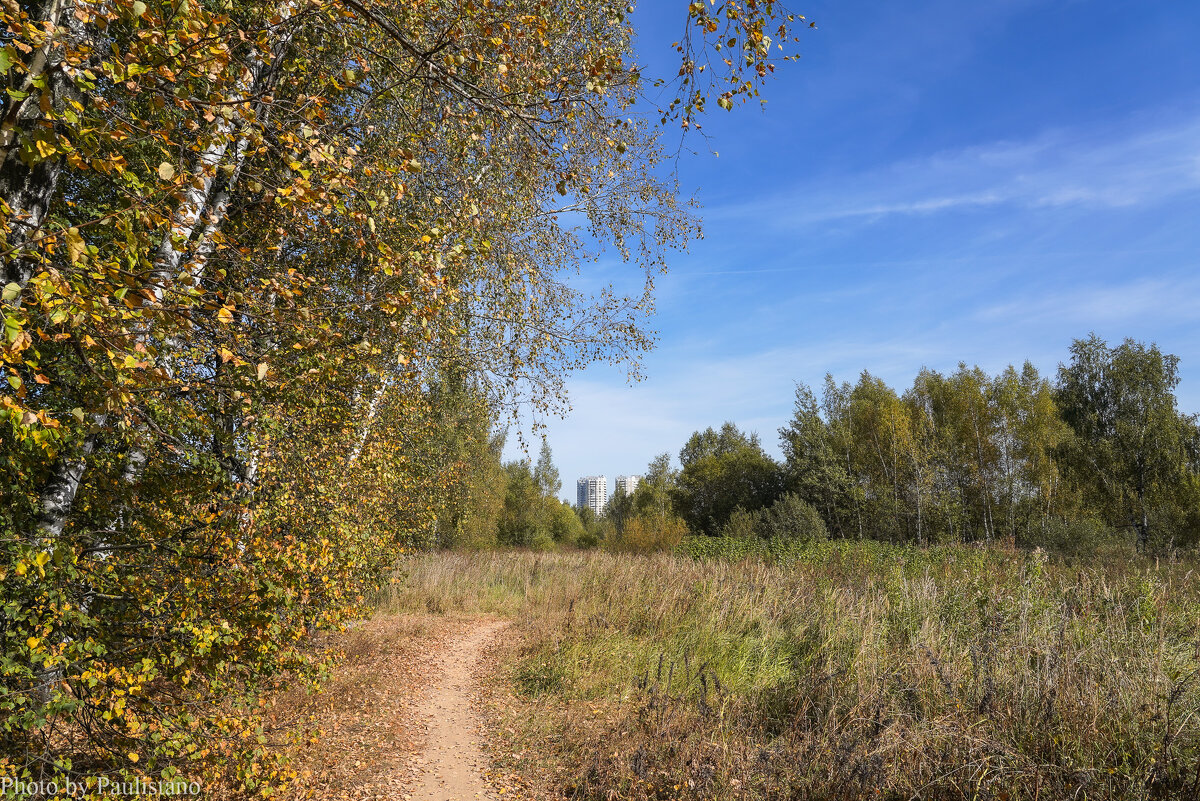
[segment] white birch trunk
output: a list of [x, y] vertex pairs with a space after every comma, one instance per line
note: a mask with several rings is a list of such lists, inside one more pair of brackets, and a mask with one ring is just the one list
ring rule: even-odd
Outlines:
[[378, 407], [390, 385], [390, 379], [385, 378], [373, 395], [368, 405], [364, 419], [355, 445], [347, 461], [347, 467], [353, 467], [359, 459], [369, 437], [371, 427], [378, 413]]
[[[29, 165], [20, 156], [21, 137], [44, 123], [41, 101], [44, 93], [48, 92], [51, 107], [61, 107], [66, 99], [78, 96], [64, 58], [66, 47], [83, 43], [91, 33], [74, 16], [74, 0], [49, 0], [34, 15], [43, 27], [52, 31], [43, 45], [32, 54], [24, 81], [18, 89], [29, 94], [23, 100], [12, 103], [0, 124], [0, 199], [7, 207], [3, 263], [5, 284], [15, 283], [23, 290], [32, 276], [39, 257], [28, 250], [38, 236], [56, 191], [62, 168], [62, 158], [56, 155]], [[40, 91], [34, 85], [35, 79], [44, 79], [46, 88]], [[19, 294], [13, 305], [19, 307], [22, 299]]]
[[61, 457], [55, 464], [54, 473], [40, 493], [40, 513], [37, 525], [37, 538], [46, 545], [62, 535], [69, 512], [74, 500], [85, 469], [87, 459], [95, 448], [96, 434], [90, 434], [85, 439], [78, 453], [68, 458]]
[[[236, 180], [246, 156], [249, 140], [244, 136], [233, 139], [234, 129], [231, 122], [222, 119], [215, 133], [215, 139], [198, 155], [193, 171], [198, 180], [192, 183], [173, 216], [171, 226], [156, 252], [152, 291], [159, 303], [163, 300], [168, 284], [178, 272], [187, 246], [203, 213], [210, 202], [218, 168], [233, 143], [234, 168], [230, 181]], [[86, 465], [80, 460], [56, 467], [55, 476], [41, 494], [43, 513], [39, 528], [62, 531]], [[282, 58], [293, 34], [286, 29], [275, 43], [270, 64], [259, 54], [255, 53], [232, 101], [242, 102], [264, 92], [274, 75], [273, 68]], [[200, 243], [205, 258], [191, 270], [193, 280], [200, 275], [212, 245], [212, 238], [225, 219], [232, 183], [226, 186], [223, 202], [217, 204], [206, 223], [206, 239]], [[127, 455], [121, 473], [122, 482], [128, 485], [138, 482], [149, 459], [145, 446], [135, 441]], [[294, 0], [288, 0], [280, 11], [281, 25], [286, 25], [296, 7]]]

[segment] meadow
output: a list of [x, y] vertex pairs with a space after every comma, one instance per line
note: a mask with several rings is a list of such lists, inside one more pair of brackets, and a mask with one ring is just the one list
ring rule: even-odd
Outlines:
[[724, 553], [709, 540], [689, 540], [670, 554], [488, 552], [426, 554], [405, 560], [379, 603], [383, 614], [501, 615], [516, 621], [516, 634], [499, 656], [502, 677], [515, 699], [503, 750], [528, 752], [527, 765], [539, 765], [547, 793], [571, 798], [804, 799], [1167, 799], [1200, 798], [1200, 562], [1120, 556], [1076, 559], [1012, 550], [954, 547], [922, 549], [867, 542], [818, 542], [738, 554]]

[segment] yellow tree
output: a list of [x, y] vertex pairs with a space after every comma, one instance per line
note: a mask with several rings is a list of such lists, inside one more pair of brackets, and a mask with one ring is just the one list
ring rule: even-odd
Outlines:
[[[192, 2], [51, 0], [0, 8], [7, 93], [0, 122], [5, 393], [0, 397], [5, 531], [0, 579], [5, 611], [1, 769], [19, 777], [227, 773], [245, 789], [270, 788], [284, 777], [256, 740], [254, 715], [237, 706], [266, 674], [302, 665], [305, 634], [362, 610], [368, 591], [406, 544], [429, 541], [461, 469], [439, 427], [447, 424], [433, 382], [448, 368], [469, 372], [493, 408], [522, 399], [553, 406], [565, 371], [594, 359], [634, 360], [647, 341], [642, 325], [661, 252], [688, 229], [669, 184], [656, 177], [656, 133], [633, 112], [642, 85], [622, 7], [578, 0]], [[694, 2], [683, 52], [736, 54], [708, 63], [685, 57], [673, 116], [692, 127], [708, 95], [751, 97], [771, 67], [766, 26], [789, 18], [772, 4], [726, 5], [720, 18]], [[632, 297], [578, 295], [563, 279], [586, 260], [559, 215], [579, 210], [646, 271], [646, 290]]]

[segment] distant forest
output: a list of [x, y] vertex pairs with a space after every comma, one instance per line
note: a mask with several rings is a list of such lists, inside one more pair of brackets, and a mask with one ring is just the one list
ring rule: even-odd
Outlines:
[[1156, 552], [1200, 544], [1200, 431], [1196, 417], [1177, 410], [1178, 358], [1132, 339], [1113, 346], [1094, 335], [1072, 342], [1069, 360], [1051, 380], [1029, 363], [991, 375], [962, 363], [951, 375], [923, 369], [903, 393], [864, 371], [856, 383], [838, 383], [829, 375], [820, 391], [798, 384], [792, 420], [780, 430], [782, 463], [765, 452], [757, 434], [745, 432], [732, 423], [694, 433], [679, 452], [679, 470], [665, 453], [654, 459], [632, 497], [618, 492], [598, 520], [589, 509], [574, 509], [556, 499], [561, 483], [545, 445], [538, 460], [499, 464], [502, 437], [493, 436], [455, 515], [441, 521], [442, 544], [606, 547], [647, 551], [674, 545], [687, 533], [712, 536], [779, 538], [865, 538], [911, 544], [994, 543], [1072, 551], [1122, 544]]

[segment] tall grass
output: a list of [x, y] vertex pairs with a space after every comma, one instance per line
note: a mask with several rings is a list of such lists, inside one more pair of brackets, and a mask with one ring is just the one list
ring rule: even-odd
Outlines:
[[787, 562], [706, 560], [667, 555], [481, 553], [428, 555], [406, 562], [384, 605], [393, 610], [505, 614], [519, 621], [525, 641], [511, 674], [526, 699], [529, 732], [553, 732], [550, 756], [571, 769], [559, 789], [574, 798], [758, 798], [1115, 799], [1200, 798], [1200, 578], [1188, 563], [1156, 566], [1152, 561], [1092, 564], [1050, 562], [1045, 556], [961, 548], [927, 551], [869, 544], [817, 543], [790, 551]]

